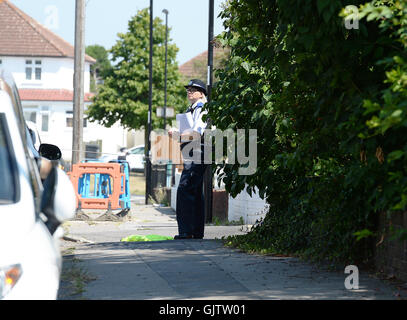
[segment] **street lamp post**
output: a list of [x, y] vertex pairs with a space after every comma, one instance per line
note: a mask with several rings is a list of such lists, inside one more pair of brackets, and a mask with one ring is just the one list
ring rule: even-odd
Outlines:
[[148, 116], [147, 135], [146, 140], [147, 138], [146, 159], [146, 185], [145, 200], [145, 204], [148, 204], [149, 197], [152, 193], [151, 182], [151, 173], [152, 169], [151, 164], [151, 157], [150, 153], [151, 145], [150, 138], [152, 127], [152, 83], [153, 61], [153, 0], [150, 0], [150, 36], [149, 65], [149, 107]]
[[169, 13], [167, 9], [163, 9], [162, 11], [166, 16], [166, 27], [165, 46], [165, 73], [164, 92], [164, 131], [166, 128], [166, 115], [167, 97], [167, 50], [168, 32], [168, 13]]
[[[209, 0], [209, 17], [208, 40], [208, 64], [207, 83], [208, 99], [208, 103], [210, 103], [211, 99], [213, 76], [213, 46], [214, 12], [214, 0]], [[205, 212], [206, 222], [212, 222], [212, 214], [213, 210], [212, 205], [213, 187], [212, 166], [213, 165], [209, 164], [205, 171], [204, 176], [204, 186]], [[211, 119], [207, 119], [208, 129], [211, 125]]]

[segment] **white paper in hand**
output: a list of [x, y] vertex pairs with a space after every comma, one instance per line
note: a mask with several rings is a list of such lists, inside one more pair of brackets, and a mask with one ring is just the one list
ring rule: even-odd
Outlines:
[[178, 125], [180, 134], [183, 134], [185, 131], [190, 130], [192, 129], [193, 125], [193, 120], [192, 116], [190, 112], [186, 113], [178, 114], [177, 113], [176, 118]]

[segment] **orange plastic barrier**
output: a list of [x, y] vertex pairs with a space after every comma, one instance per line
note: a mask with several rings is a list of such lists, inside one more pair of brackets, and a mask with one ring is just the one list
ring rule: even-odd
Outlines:
[[[120, 195], [124, 193], [124, 189], [122, 187], [122, 182], [125, 178], [125, 173], [121, 172], [121, 163], [94, 163], [80, 163], [72, 165], [72, 171], [67, 173], [74, 187], [76, 195], [76, 206], [80, 209], [120, 209], [121, 205], [119, 199]], [[79, 179], [85, 174], [106, 174], [111, 176], [113, 180], [113, 193], [106, 198], [84, 198], [79, 192]]]

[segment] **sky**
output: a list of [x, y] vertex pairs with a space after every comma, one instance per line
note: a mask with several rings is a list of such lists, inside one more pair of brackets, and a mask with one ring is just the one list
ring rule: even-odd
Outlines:
[[[168, 27], [171, 28], [169, 42], [176, 44], [179, 49], [176, 62], [180, 65], [200, 54], [208, 49], [208, 28], [209, 0], [153, 0], [153, 16], [161, 18], [165, 24], [165, 15], [161, 10], [168, 9]], [[97, 44], [109, 49], [118, 41], [117, 33], [126, 33], [129, 19], [139, 10], [149, 7], [151, 0], [85, 0], [86, 5], [85, 24], [85, 42], [87, 46]], [[9, 0], [21, 10], [73, 45], [75, 29], [75, 0]], [[226, 0], [214, 0], [215, 5], [214, 12], [214, 36], [224, 31], [222, 20], [218, 16], [221, 11], [221, 4]]]

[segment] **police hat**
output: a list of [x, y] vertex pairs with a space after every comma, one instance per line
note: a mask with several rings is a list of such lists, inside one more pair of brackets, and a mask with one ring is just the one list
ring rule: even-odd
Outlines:
[[184, 86], [185, 88], [192, 87], [198, 88], [201, 91], [206, 95], [207, 95], [207, 91], [206, 86], [204, 82], [198, 79], [193, 79], [189, 81], [189, 83], [185, 86]]

